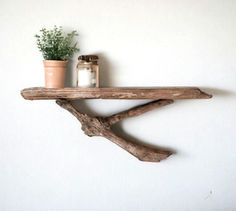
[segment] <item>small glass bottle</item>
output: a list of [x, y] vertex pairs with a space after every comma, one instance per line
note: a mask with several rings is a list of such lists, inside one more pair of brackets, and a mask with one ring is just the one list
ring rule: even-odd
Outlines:
[[[99, 86], [98, 79], [98, 66], [97, 61], [98, 57], [94, 55], [83, 55], [78, 58], [78, 60], [79, 60], [76, 68], [77, 70], [77, 86], [80, 87], [97, 87]], [[96, 57], [96, 59], [94, 62], [94, 58]]]

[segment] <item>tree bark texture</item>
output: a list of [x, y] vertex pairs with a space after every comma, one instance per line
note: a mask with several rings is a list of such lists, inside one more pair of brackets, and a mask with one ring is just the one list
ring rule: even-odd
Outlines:
[[163, 106], [173, 103], [175, 101], [169, 99], [157, 100], [141, 105], [113, 115], [108, 117], [93, 117], [86, 114], [82, 113], [73, 105], [71, 101], [64, 99], [59, 99], [55, 102], [63, 108], [67, 110], [75, 116], [80, 122], [82, 126], [82, 129], [86, 135], [91, 136], [89, 137], [96, 136], [101, 136], [111, 141], [125, 150], [137, 158], [142, 161], [154, 162], [158, 162], [170, 156], [172, 153], [171, 151], [165, 150], [143, 145], [143, 144], [127, 140], [115, 134], [112, 130], [111, 126], [116, 123], [126, 118], [133, 117], [144, 113]]
[[143, 88], [139, 87], [120, 87], [98, 88], [54, 88], [50, 88], [34, 87], [32, 88], [28, 88], [21, 91], [21, 95], [26, 99], [30, 100], [63, 99], [73, 100], [80, 99], [155, 99], [153, 100], [160, 99], [205, 99], [213, 97], [196, 87], [147, 87]]
[[[126, 118], [133, 117], [163, 106], [173, 103], [173, 100], [178, 99], [207, 99], [212, 97], [212, 95], [206, 93], [196, 87], [144, 87], [146, 88], [138, 87], [118, 87], [96, 88], [80, 88], [78, 87], [74, 88], [70, 87], [66, 88], [52, 88], [35, 87], [31, 88], [28, 88], [21, 91], [21, 95], [28, 100], [49, 100], [56, 99], [57, 104], [71, 113], [79, 120], [82, 126], [82, 129], [87, 136], [101, 136], [111, 141], [142, 161], [157, 162], [166, 158], [172, 154], [172, 152], [167, 150], [163, 150], [125, 139], [116, 134], [112, 129], [112, 125]], [[78, 99], [126, 99], [130, 100], [135, 99], [153, 99], [154, 101], [141, 105], [107, 117], [93, 117], [87, 114], [80, 112], [72, 103], [73, 101]]]

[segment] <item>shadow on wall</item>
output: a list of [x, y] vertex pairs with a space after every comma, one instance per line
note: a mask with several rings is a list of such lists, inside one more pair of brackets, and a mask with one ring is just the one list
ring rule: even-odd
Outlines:
[[162, 150], [165, 151], [170, 151], [172, 156], [178, 153], [177, 152], [177, 151], [170, 147], [165, 146], [161, 146], [157, 144], [155, 144], [147, 143], [148, 140], [142, 140], [137, 137], [133, 136], [133, 135], [123, 128], [123, 122], [119, 122], [112, 127], [114, 132], [118, 134], [122, 134], [120, 136], [125, 139], [130, 141], [134, 143], [138, 143], [151, 148], [156, 149]]
[[[112, 73], [112, 66], [105, 54], [101, 53], [95, 53], [93, 54], [98, 55], [99, 59], [98, 63], [99, 65], [99, 79], [100, 87], [112, 87], [114, 83]], [[66, 75], [65, 83], [65, 87], [76, 87], [77, 74], [76, 73], [76, 67], [78, 60], [78, 56], [73, 60], [71, 60], [69, 61]]]
[[67, 68], [65, 80], [65, 87], [74, 87], [75, 85], [75, 79], [74, 81], [75, 77], [74, 79], [75, 73], [75, 65], [77, 65], [73, 62], [74, 61], [70, 59], [68, 63]]
[[207, 93], [211, 93], [209, 94], [213, 95], [213, 99], [215, 97], [233, 97], [231, 96], [236, 95], [236, 93], [230, 90], [220, 89], [208, 87], [199, 87]]
[[[109, 61], [105, 54], [98, 52], [100, 53], [95, 53], [93, 54], [98, 55], [99, 59], [99, 75], [100, 87], [110, 87], [114, 86], [114, 75], [112, 71], [113, 69], [112, 65]], [[172, 152], [172, 154], [176, 154], [176, 151], [174, 149], [166, 147], [161, 147], [155, 144], [148, 144], [137, 138], [132, 135], [123, 128], [122, 122], [117, 124], [112, 127], [115, 133], [119, 134], [123, 134], [121, 136], [126, 139], [132, 142], [140, 143], [140, 144], [153, 148], [157, 148], [163, 150]], [[71, 61], [69, 62], [67, 75], [66, 86], [76, 86], [75, 82], [77, 77], [76, 74], [76, 67], [78, 60], [77, 61], [78, 55], [75, 61], [74, 59], [75, 62]], [[91, 116], [100, 116], [98, 112], [91, 109], [86, 100], [77, 100], [73, 102], [75, 107], [79, 108], [79, 109], [81, 113], [85, 113]], [[212, 87], [200, 87], [200, 88], [213, 95], [213, 97], [231, 97], [236, 94], [235, 93], [231, 91], [227, 90], [211, 88]]]
[[[122, 122], [120, 122], [113, 126], [112, 127], [114, 133], [122, 135], [121, 136], [121, 137], [134, 143], [139, 143], [145, 146], [147, 146], [156, 149], [160, 149], [165, 151], [169, 151], [173, 154], [177, 154], [177, 152], [172, 148], [164, 146], [158, 146], [158, 144], [152, 144], [146, 143], [138, 138], [133, 136], [133, 135], [124, 129], [123, 126]], [[213, 97], [217, 98], [219, 97], [223, 97], [225, 98], [234, 96], [236, 93], [228, 90], [218, 89], [206, 87], [200, 87], [200, 88], [213, 95]], [[75, 100], [75, 105], [82, 113], [86, 113], [91, 116], [101, 116], [97, 112], [92, 110], [85, 100], [80, 101], [80, 100], [76, 101]]]
[[106, 55], [102, 53], [95, 53], [99, 58], [100, 80], [99, 78], [100, 86], [101, 87], [112, 87], [114, 84], [114, 77], [112, 73], [112, 69], [113, 69], [112, 65], [109, 61], [108, 57], [106, 57]]
[[[144, 141], [132, 135], [123, 128], [122, 122], [119, 122], [111, 126], [111, 129], [114, 134], [128, 141], [128, 143], [137, 143], [149, 148], [164, 151], [166, 151], [172, 154], [172, 155], [176, 154], [176, 151], [172, 148], [164, 146], [160, 146], [157, 144], [151, 144]], [[88, 106], [86, 101], [84, 100], [78, 100], [73, 102], [73, 106], [81, 113], [85, 113], [92, 117], [99, 117], [100, 121], [103, 122], [105, 121], [101, 119], [105, 116], [101, 116], [95, 111], [94, 111]], [[94, 126], [91, 124], [89, 124], [89, 127], [91, 128]], [[112, 115], [107, 115], [104, 117], [108, 117]], [[107, 128], [108, 130], [110, 129], [108, 128]], [[102, 136], [104, 135], [99, 135]]]

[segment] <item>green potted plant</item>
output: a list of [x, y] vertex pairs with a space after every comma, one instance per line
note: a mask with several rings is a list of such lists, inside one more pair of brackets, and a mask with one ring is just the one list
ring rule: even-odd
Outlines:
[[48, 30], [44, 28], [40, 30], [40, 34], [35, 36], [37, 40], [37, 45], [39, 49], [42, 53], [44, 59], [43, 64], [44, 62], [45, 76], [45, 84], [46, 88], [64, 88], [64, 83], [66, 66], [68, 62], [68, 59], [72, 57], [75, 52], [80, 51], [77, 47], [77, 43], [74, 42], [74, 38], [78, 35], [76, 31], [72, 31], [71, 33], [64, 34], [62, 27], [53, 26], [54, 28]]

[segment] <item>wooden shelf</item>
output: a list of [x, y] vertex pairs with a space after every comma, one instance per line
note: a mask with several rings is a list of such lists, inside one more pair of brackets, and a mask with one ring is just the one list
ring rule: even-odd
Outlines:
[[82, 99], [204, 99], [211, 98], [212, 96], [202, 91], [196, 87], [149, 87], [145, 88], [137, 87], [121, 87], [99, 88], [72, 88], [54, 89], [56, 88], [51, 89], [49, 88], [35, 87], [33, 88], [28, 88], [21, 91], [22, 96], [26, 99], [31, 100], [57, 99], [67, 99], [71, 100]]
[[[195, 87], [147, 87], [143, 88], [139, 87], [121, 87], [99, 88], [73, 88], [53, 89], [38, 87], [28, 88], [21, 91], [21, 95], [28, 100], [52, 100], [56, 99], [57, 104], [71, 113], [79, 120], [82, 126], [81, 128], [85, 134], [91, 137], [94, 136], [101, 136], [111, 141], [137, 158], [142, 161], [157, 162], [167, 158], [173, 153], [172, 151], [145, 145], [144, 144], [124, 139], [116, 134], [112, 129], [112, 125], [126, 118], [138, 116], [144, 113], [170, 104], [174, 102], [174, 99], [207, 99], [212, 97], [212, 95], [206, 93]], [[73, 101], [77, 99], [153, 99], [154, 101], [138, 106], [129, 109], [112, 115], [107, 117], [94, 117], [87, 114], [83, 113], [74, 105]]]

